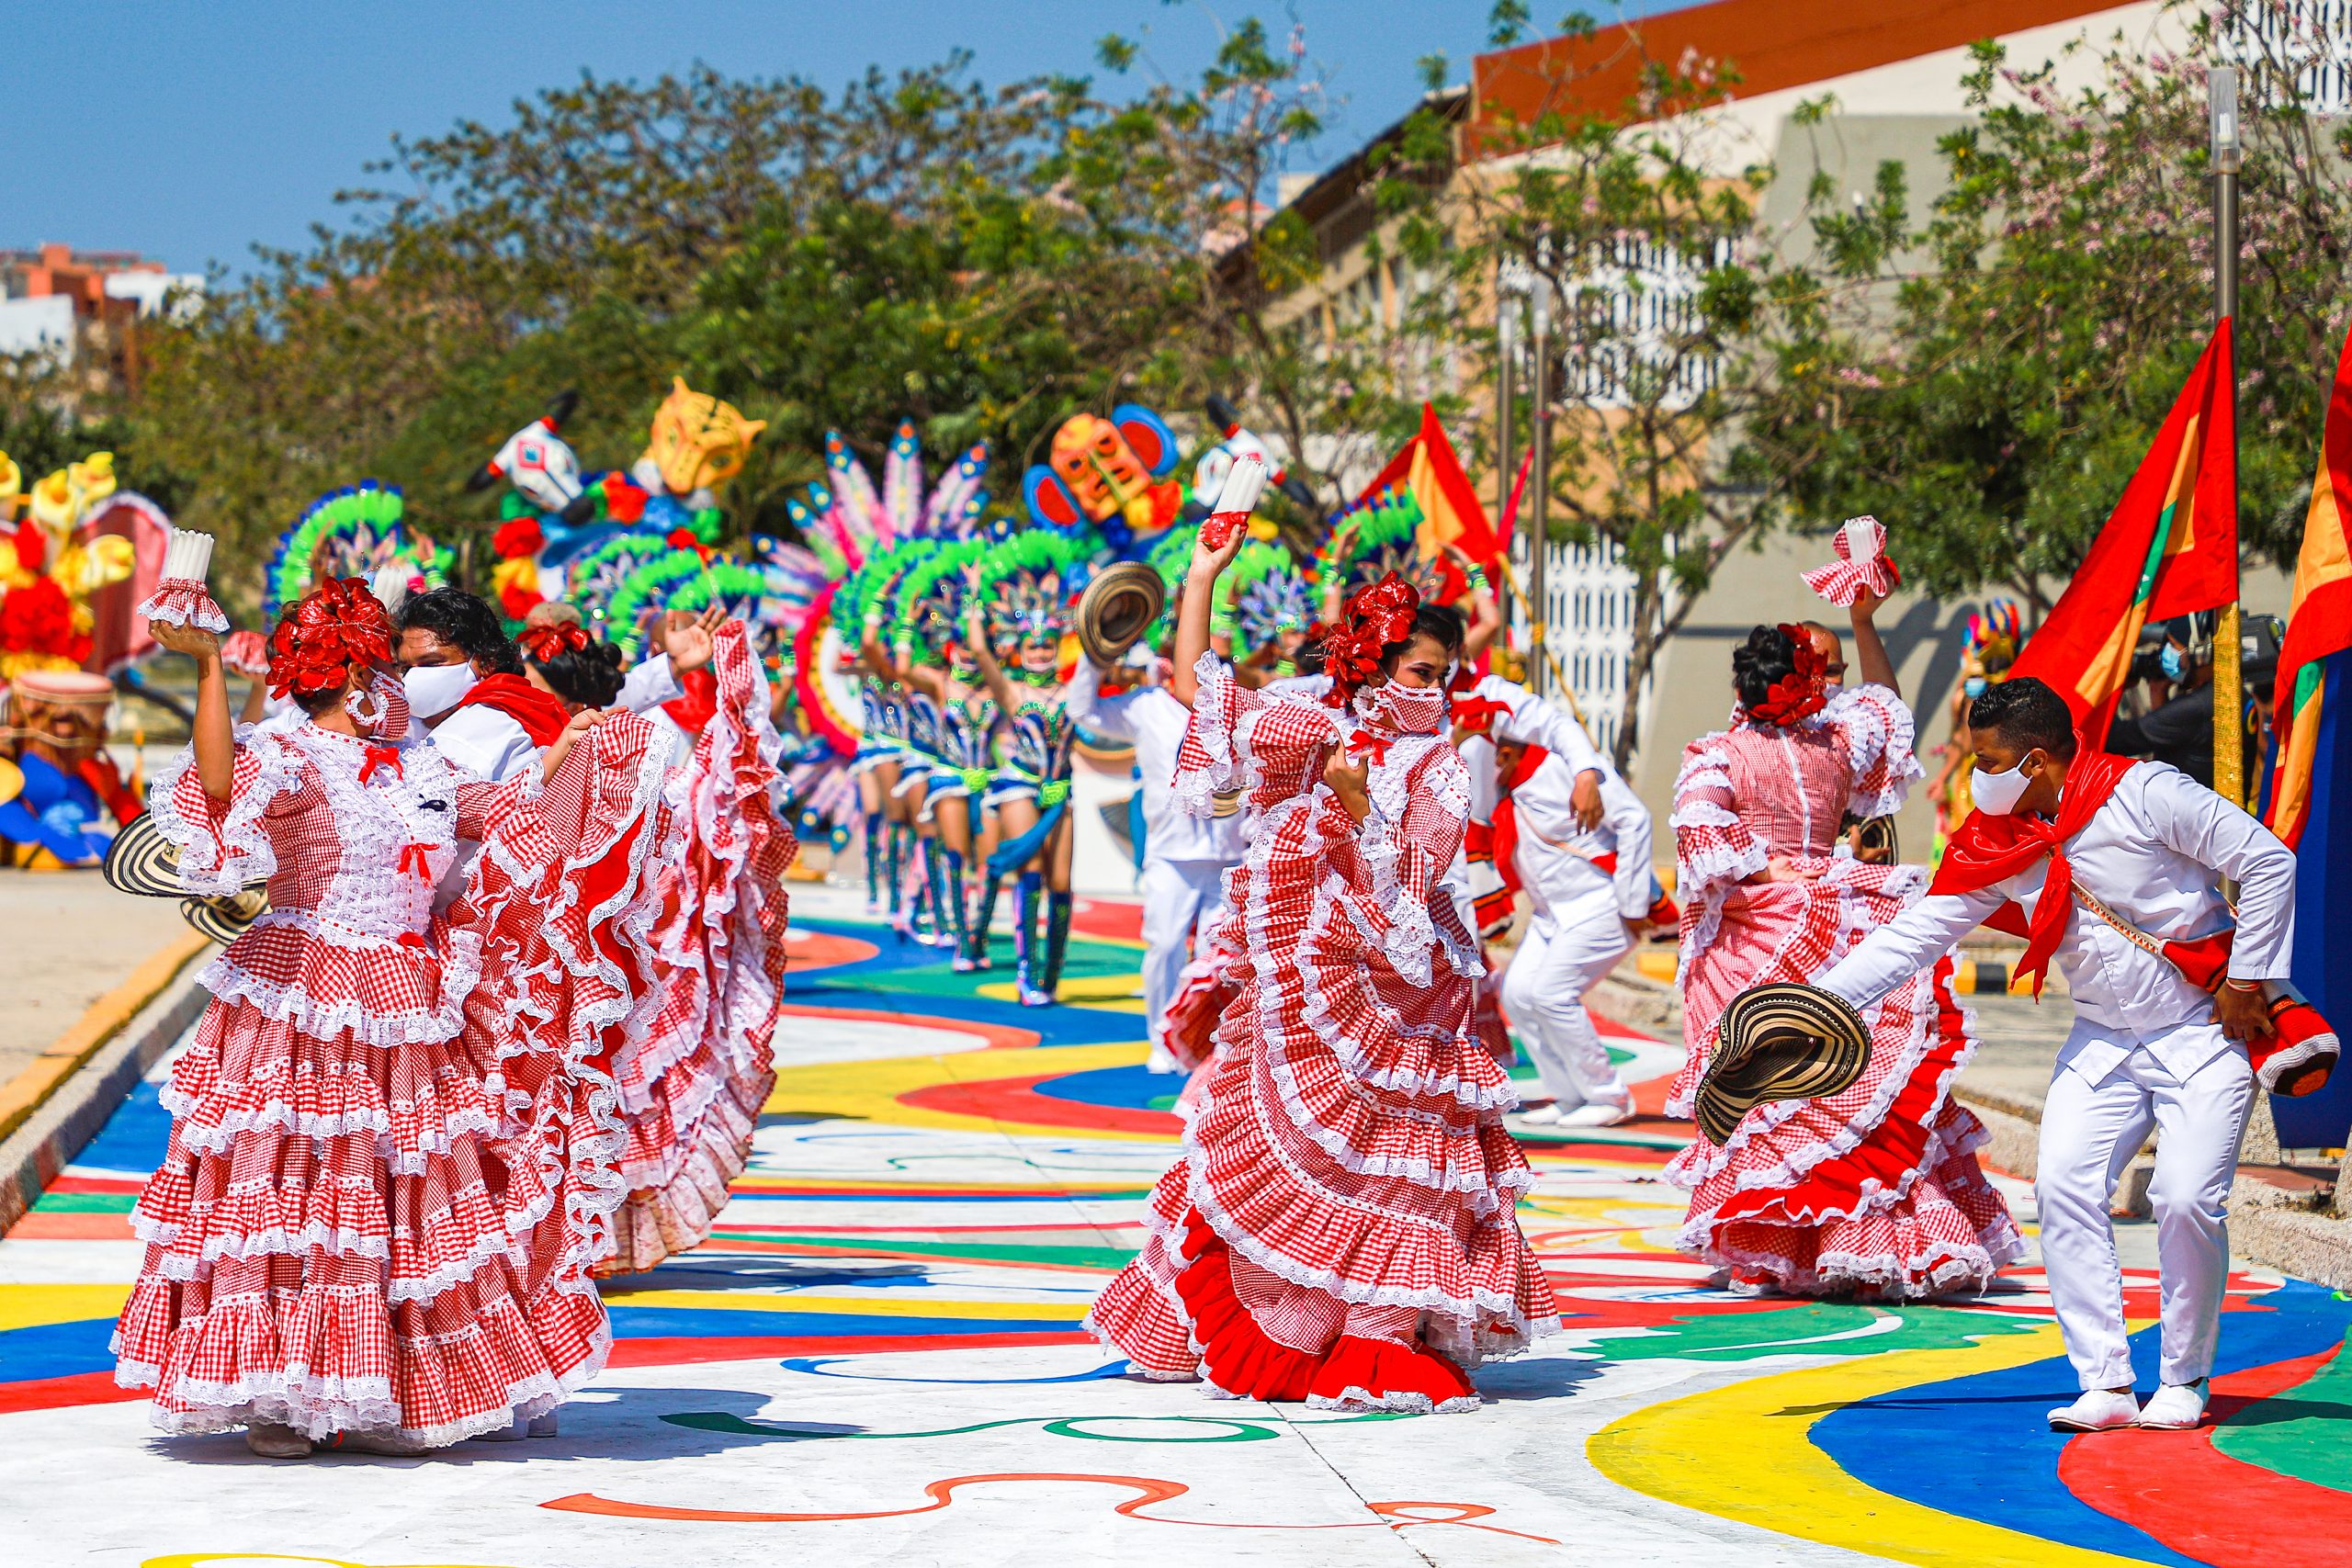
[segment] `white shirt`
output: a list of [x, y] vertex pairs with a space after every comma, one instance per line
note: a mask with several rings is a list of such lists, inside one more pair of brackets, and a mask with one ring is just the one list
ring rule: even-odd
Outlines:
[[1061, 695], [1064, 710], [1071, 719], [1102, 735], [1132, 742], [1142, 787], [1147, 860], [1233, 863], [1241, 860], [1246, 847], [1240, 811], [1221, 817], [1199, 817], [1176, 809], [1171, 786], [1182, 745], [1192, 712], [1164, 688], [1142, 686], [1114, 697], [1101, 694], [1099, 671], [1091, 660], [1081, 660]]
[[[2146, 761], [2130, 769], [2086, 826], [2066, 846], [2075, 881], [2138, 931], [2164, 941], [2210, 936], [2233, 923], [2216, 875], [2236, 879], [2240, 895], [2229, 975], [2245, 980], [2285, 978], [2293, 935], [2294, 855], [2259, 822], [2169, 765]], [[2211, 998], [2187, 981], [2171, 963], [2144, 952], [2096, 915], [2075, 904], [2055, 954], [2079, 1015], [2105, 1027], [2098, 1035], [2076, 1030], [2059, 1057], [2095, 1084], [2107, 1077], [2137, 1040], [2163, 1052], [2158, 1039], [2182, 1025], [2211, 1019]], [[2017, 877], [1972, 894], [1928, 896], [1871, 935], [1817, 983], [1865, 1008], [1941, 955], [2007, 898], [2032, 913], [2042, 893], [2047, 858]], [[2165, 1063], [2178, 1075], [2193, 1071], [2213, 1054], [2199, 1043], [2197, 1060]]]
[[616, 705], [641, 715], [684, 694], [667, 653], [660, 653], [638, 663], [628, 671], [616, 699]]
[[[1577, 773], [1554, 754], [1511, 793], [1518, 830], [1515, 862], [1535, 913], [1568, 922], [1611, 914], [1627, 919], [1641, 919], [1652, 905], [1652, 826], [1647, 810], [1611, 769], [1602, 766], [1603, 819], [1589, 831], [1579, 825], [1571, 801]], [[1616, 856], [1616, 871], [1605, 872], [1594, 860], [1601, 855]]]
[[481, 704], [460, 706], [428, 730], [433, 744], [476, 776], [490, 783], [501, 783], [538, 761], [539, 750], [519, 722], [499, 709]]

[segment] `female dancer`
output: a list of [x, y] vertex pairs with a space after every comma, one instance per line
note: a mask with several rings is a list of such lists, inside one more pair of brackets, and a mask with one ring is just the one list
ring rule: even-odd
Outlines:
[[[995, 846], [992, 820], [981, 809], [993, 774], [994, 750], [1001, 710], [998, 700], [980, 690], [983, 678], [962, 609], [977, 597], [978, 561], [988, 547], [978, 541], [942, 543], [899, 582], [894, 628], [899, 676], [920, 701], [930, 705], [935, 739], [922, 820], [930, 832], [923, 841], [932, 906], [953, 938], [956, 973], [989, 969], [987, 931], [993, 914], [997, 879], [982, 863]], [[967, 873], [979, 868], [982, 893], [977, 911], [968, 902]]]
[[[1072, 823], [1068, 814], [1075, 725], [1062, 705], [1058, 651], [1069, 625], [1068, 605], [1089, 551], [1079, 537], [1041, 530], [1021, 534], [988, 550], [977, 564], [977, 581], [986, 585], [967, 609], [965, 640], [1006, 719], [1006, 763], [988, 798], [998, 810], [1001, 842], [987, 861], [991, 876], [1017, 873], [1014, 916], [1017, 989], [1023, 1006], [1054, 1004], [1068, 947], [1071, 912]], [[995, 651], [999, 639], [1017, 649], [1016, 664], [1009, 673]]]
[[1355, 596], [1325, 651], [1333, 688], [1323, 703], [1245, 689], [1206, 651], [1215, 581], [1238, 547], [1196, 551], [1180, 606], [1176, 692], [1194, 712], [1175, 787], [1190, 809], [1209, 810], [1213, 791], [1248, 782], [1252, 845], [1227, 888], [1243, 940], [1230, 961], [1235, 989], [1182, 1157], [1157, 1184], [1143, 1251], [1098, 1298], [1089, 1322], [1148, 1379], [1202, 1377], [1222, 1394], [1343, 1408], [1429, 1411], [1475, 1408], [1467, 1370], [1557, 1328], [1554, 1297], [1514, 1221], [1513, 1201], [1533, 1179], [1501, 1119], [1516, 1097], [1502, 1069], [1471, 1036], [1472, 984], [1481, 972], [1476, 942], [1441, 882], [1464, 836], [1470, 784], [1446, 735], [1448, 670], [1459, 649], [1459, 620], [1421, 607], [1412, 588], [1393, 577]]
[[[1895, 812], [1920, 770], [1913, 755], [1913, 722], [1871, 618], [1878, 600], [1865, 593], [1850, 609], [1863, 684], [1825, 694], [1825, 660], [1804, 626], [1758, 626], [1734, 656], [1735, 726], [1690, 743], [1678, 776], [1673, 818], [1679, 856], [1686, 1061], [1669, 1096], [1669, 1113], [1687, 1116], [1724, 1006], [1741, 990], [1766, 981], [1809, 981], [1924, 893], [1927, 878], [1918, 866], [1870, 864], [1836, 852], [1845, 815], [1865, 819]], [[1692, 1195], [1679, 1247], [1725, 1270], [1734, 1285], [1814, 1294], [1852, 1292], [1897, 1300], [1980, 1290], [2023, 1248], [2004, 1202], [1983, 1177], [1973, 1154], [1986, 1136], [1976, 1119], [1950, 1097], [1951, 1085], [1974, 1047], [1946, 961], [1894, 990], [1871, 1016], [1871, 1062], [1858, 1084], [1834, 1096], [1759, 1106], [1723, 1147], [1702, 1136], [1666, 1172]]]
[[[116, 1330], [119, 1382], [153, 1390], [155, 1423], [170, 1432], [205, 1432], [243, 1424], [255, 1453], [300, 1458], [316, 1444], [403, 1454], [506, 1430], [547, 1413], [601, 1368], [611, 1334], [586, 1271], [617, 1196], [611, 1082], [587, 1058], [611, 1050], [627, 976], [589, 957], [640, 901], [644, 862], [590, 829], [605, 770], [640, 772], [652, 731], [634, 717], [615, 721], [618, 750], [582, 741], [605, 715], [579, 715], [537, 764], [498, 786], [473, 782], [431, 744], [409, 744], [387, 613], [361, 582], [337, 580], [302, 599], [272, 635], [270, 684], [298, 709], [233, 736], [217, 639], [196, 627], [153, 622], [157, 640], [198, 661], [197, 720], [191, 747], [157, 776], [152, 810], [190, 894], [228, 893], [266, 878], [272, 906], [201, 977], [214, 996], [164, 1096], [174, 1119], [169, 1148], [132, 1215], [147, 1254]], [[434, 916], [434, 889], [462, 838], [498, 841], [454, 918]], [[594, 855], [606, 919], [591, 917], [571, 881]]]

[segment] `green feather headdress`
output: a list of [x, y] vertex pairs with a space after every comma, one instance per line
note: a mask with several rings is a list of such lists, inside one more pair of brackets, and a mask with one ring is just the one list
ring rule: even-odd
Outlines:
[[1071, 625], [1071, 606], [1100, 548], [1100, 541], [1091, 534], [1032, 527], [990, 547], [978, 560], [990, 636], [1000, 643], [1061, 637]]

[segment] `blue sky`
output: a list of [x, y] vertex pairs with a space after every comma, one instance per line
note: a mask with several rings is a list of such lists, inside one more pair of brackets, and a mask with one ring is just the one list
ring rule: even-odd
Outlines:
[[[333, 192], [363, 182], [362, 164], [384, 152], [391, 134], [431, 135], [464, 117], [503, 123], [514, 98], [574, 79], [584, 66], [601, 76], [650, 78], [705, 60], [735, 75], [799, 74], [835, 87], [876, 62], [891, 69], [934, 61], [961, 45], [983, 81], [1045, 72], [1093, 72], [1093, 41], [1112, 30], [1143, 38], [1150, 62], [1181, 80], [1214, 54], [1218, 25], [1256, 13], [1279, 31], [1295, 15], [1340, 102], [1330, 134], [1303, 160], [1317, 167], [1406, 110], [1419, 89], [1416, 61], [1442, 51], [1460, 81], [1485, 43], [1488, 0], [705, 0], [661, 5], [578, 0], [82, 0], [69, 4], [6, 6], [7, 55], [30, 70], [0, 144], [0, 249], [57, 240], [81, 247], [135, 249], [192, 272], [215, 260], [243, 271], [254, 244], [299, 245], [312, 222], [334, 219]], [[1602, 18], [1668, 10], [1683, 0], [1581, 1]], [[1541, 22], [1577, 7], [1572, 0], [1537, 1]]]

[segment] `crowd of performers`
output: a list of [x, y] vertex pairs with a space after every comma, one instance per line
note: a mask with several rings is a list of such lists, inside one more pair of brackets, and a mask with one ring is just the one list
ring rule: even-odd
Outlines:
[[[1811, 581], [1846, 612], [1852, 646], [1821, 625], [1759, 626], [1732, 657], [1730, 727], [1690, 743], [1674, 788], [1670, 900], [1649, 815], [1575, 717], [1499, 673], [1501, 614], [1476, 564], [1416, 549], [1408, 521], [1365, 513], [1306, 561], [1249, 525], [1255, 492], [1147, 551], [1168, 607], [1126, 653], [1070, 657], [1080, 588], [1110, 552], [1088, 530], [985, 525], [976, 452], [926, 492], [903, 429], [879, 493], [839, 450], [822, 507], [839, 540], [821, 593], [858, 739], [830, 799], [861, 847], [868, 911], [968, 974], [995, 967], [990, 936], [1008, 903], [1018, 1001], [1050, 1006], [1063, 983], [1072, 913], [1072, 750], [1081, 733], [1133, 746], [1140, 789], [1146, 1009], [1153, 1068], [1186, 1072], [1182, 1151], [1152, 1192], [1143, 1248], [1096, 1300], [1089, 1324], [1142, 1378], [1204, 1381], [1218, 1393], [1358, 1410], [1449, 1411], [1476, 1404], [1470, 1371], [1559, 1327], [1558, 1303], [1514, 1216], [1532, 1179], [1515, 1127], [1609, 1128], [1635, 1111], [1586, 998], [1645, 934], [1677, 929], [1687, 1058], [1666, 1103], [1702, 1130], [1667, 1172], [1690, 1197], [1679, 1244], [1736, 1289], [1901, 1301], [1985, 1291], [2024, 1244], [1976, 1156], [1985, 1133], [1950, 1091], [1975, 1044], [1950, 953], [1980, 921], [2025, 934], [2029, 973], [2059, 965], [2075, 1002], [2041, 1151], [2041, 1242], [2062, 1330], [2086, 1393], [2053, 1424], [2191, 1426], [2201, 1416], [2227, 1253], [2222, 1209], [2251, 1094], [2322, 1048], [2273, 1032], [2292, 921], [2293, 860], [2275, 837], [2173, 768], [2079, 750], [2064, 700], [2032, 679], [1989, 681], [1964, 706], [1972, 813], [1952, 823], [1936, 873], [1897, 863], [1883, 827], [1920, 776], [1911, 716], [1872, 620], [1893, 578], [1869, 550]], [[243, 1425], [256, 1452], [395, 1451], [537, 1432], [610, 1347], [596, 1276], [647, 1268], [707, 1235], [771, 1084], [791, 832], [793, 737], [808, 735], [750, 628], [711, 591], [625, 649], [560, 601], [535, 604], [512, 639], [499, 608], [454, 588], [334, 579], [281, 605], [243, 727], [232, 727], [218, 612], [183, 583], [151, 601], [157, 638], [199, 664], [196, 738], [152, 792], [176, 888], [212, 897], [266, 886], [268, 905], [203, 976], [214, 998], [167, 1090], [173, 1141], [133, 1219], [148, 1255], [118, 1330], [120, 1375], [178, 1432]], [[2132, 1396], [2108, 1193], [2151, 1125], [2164, 1130], [2153, 1191], [2164, 1271], [2164, 1387], [2143, 1410]], [[1736, 1077], [1732, 1014], [1792, 987], [1853, 1036], [1855, 1069], [1813, 1093]], [[1529, 1109], [1509, 1076], [1514, 1027], [1544, 1089]], [[1525, 920], [1506, 967], [1490, 942], [1520, 918]]]

